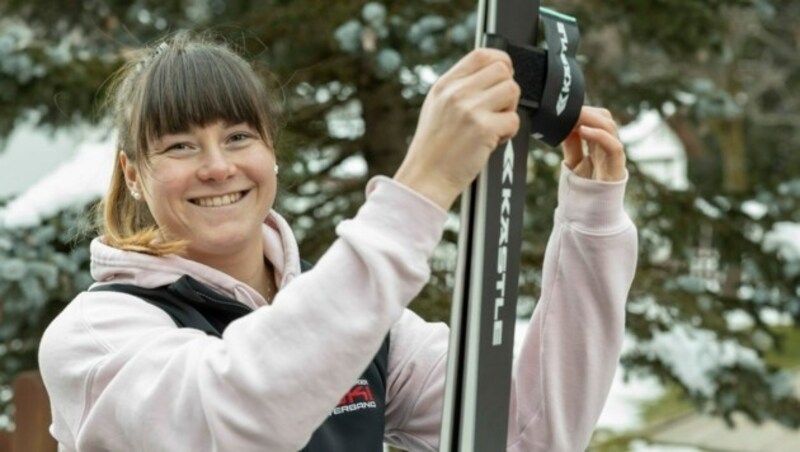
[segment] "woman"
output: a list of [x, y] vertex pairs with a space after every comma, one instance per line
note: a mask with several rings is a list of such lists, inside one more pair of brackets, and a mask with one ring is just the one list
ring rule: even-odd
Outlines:
[[[40, 366], [52, 404], [52, 433], [64, 451], [335, 451], [380, 450], [381, 440], [412, 450], [437, 450], [448, 334], [445, 325], [427, 323], [405, 308], [430, 277], [428, 261], [442, 234], [448, 208], [479, 172], [497, 145], [515, 134], [520, 120], [515, 111], [519, 95], [507, 54], [487, 49], [471, 52], [436, 82], [423, 105], [417, 130], [402, 165], [392, 179], [380, 176], [368, 182], [367, 200], [354, 218], [337, 225], [337, 239], [311, 270], [302, 272], [296, 243], [288, 224], [272, 210], [277, 184], [273, 124], [266, 90], [250, 66], [226, 47], [179, 33], [124, 68], [112, 103], [120, 151], [105, 204], [103, 234], [91, 243], [93, 287], [70, 303], [48, 328], [41, 342]], [[635, 269], [636, 232], [621, 206], [626, 178], [625, 159], [613, 120], [605, 110], [586, 107], [566, 144], [555, 227], [545, 259], [544, 291], [515, 369], [508, 451], [584, 450], [612, 382], [623, 334], [624, 304]], [[207, 316], [209, 327], [178, 328], [185, 324], [173, 309], [221, 309]], [[221, 321], [225, 309], [240, 310]]]

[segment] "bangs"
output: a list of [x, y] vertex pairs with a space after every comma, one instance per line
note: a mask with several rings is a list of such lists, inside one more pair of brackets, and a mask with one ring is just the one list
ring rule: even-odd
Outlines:
[[146, 155], [150, 143], [166, 134], [183, 133], [196, 126], [201, 127], [220, 121], [230, 124], [246, 123], [258, 131], [265, 143], [271, 146], [272, 140], [270, 129], [269, 100], [263, 83], [244, 60], [228, 51], [206, 46], [189, 46], [181, 48], [170, 47], [164, 50], [165, 55], [157, 55], [143, 86], [143, 100], [138, 121], [140, 127], [136, 138], [138, 147]]

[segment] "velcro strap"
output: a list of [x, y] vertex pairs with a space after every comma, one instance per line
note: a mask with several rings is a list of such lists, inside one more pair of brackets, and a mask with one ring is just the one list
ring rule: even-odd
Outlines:
[[485, 47], [495, 48], [507, 52], [511, 59], [514, 70], [514, 78], [521, 90], [520, 106], [533, 110], [540, 108], [546, 80], [547, 70], [547, 55], [544, 50], [531, 46], [518, 45], [510, 42], [503, 37], [495, 34], [486, 34], [484, 43]]

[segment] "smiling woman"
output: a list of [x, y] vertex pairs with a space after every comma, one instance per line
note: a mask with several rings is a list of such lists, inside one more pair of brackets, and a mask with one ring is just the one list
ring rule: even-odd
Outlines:
[[[380, 452], [384, 442], [411, 450], [436, 451], [439, 442], [448, 334], [446, 325], [428, 323], [406, 308], [431, 277], [430, 260], [448, 218], [447, 210], [485, 165], [492, 151], [517, 132], [519, 92], [507, 53], [481, 49], [467, 55], [437, 81], [423, 104], [419, 124], [402, 164], [393, 177], [379, 176], [367, 183], [367, 199], [356, 215], [336, 226], [337, 239], [311, 269], [301, 263], [297, 242], [288, 223], [272, 209], [276, 194], [275, 131], [269, 96], [255, 69], [223, 44], [181, 32], [137, 54], [120, 72], [109, 105], [116, 120], [118, 149], [110, 189], [104, 202], [104, 225], [90, 246], [93, 286], [70, 302], [47, 329], [40, 343], [39, 365], [51, 401], [53, 434], [63, 451], [233, 451]], [[545, 291], [519, 355], [509, 424], [508, 451], [572, 451], [585, 449], [612, 380], [623, 337], [624, 302], [636, 265], [636, 231], [621, 205], [627, 176], [615, 124], [606, 110], [586, 107], [566, 145], [556, 226], [545, 260]]]
[[[203, 165], [194, 169], [207, 177], [221, 177], [218, 173], [220, 163], [229, 161], [232, 151], [247, 149], [247, 156], [274, 160], [274, 121], [270, 109], [271, 101], [262, 81], [246, 61], [222, 45], [180, 32], [154, 49], [144, 49], [121, 70], [111, 90], [109, 105], [119, 132], [119, 164], [115, 166], [110, 189], [104, 208], [104, 234], [107, 244], [123, 249], [161, 255], [182, 251], [188, 243], [181, 233], [185, 228], [169, 232], [176, 224], [158, 222], [154, 215], [164, 214], [161, 204], [153, 206], [151, 201], [160, 201], [163, 193], [153, 191], [165, 188], [156, 185], [159, 180], [172, 185], [180, 184], [169, 171], [189, 171], [188, 164]], [[274, 198], [274, 176], [271, 195], [259, 190], [260, 211], [267, 212]], [[198, 134], [203, 134], [204, 145], [210, 140], [217, 140], [216, 146], [202, 146]], [[224, 181], [209, 194], [219, 193], [230, 181]], [[147, 202], [143, 203], [133, 197], [133, 193], [143, 193]], [[265, 171], [274, 167], [263, 162], [253, 162]], [[183, 165], [168, 165], [169, 160], [189, 160]], [[180, 156], [193, 153], [183, 148], [192, 148], [195, 154], [191, 160]], [[222, 143], [219, 136], [211, 137], [212, 129], [216, 134], [227, 133]], [[237, 155], [239, 163], [249, 160]], [[154, 159], [157, 166], [148, 168]], [[232, 169], [224, 164], [223, 171]], [[137, 178], [141, 171], [144, 181]], [[186, 173], [182, 183], [188, 183]], [[236, 180], [235, 184], [250, 184]]]

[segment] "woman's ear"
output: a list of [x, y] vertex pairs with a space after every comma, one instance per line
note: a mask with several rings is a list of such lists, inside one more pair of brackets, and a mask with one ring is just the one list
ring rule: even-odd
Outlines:
[[118, 158], [121, 170], [125, 178], [126, 184], [132, 196], [138, 200], [141, 198], [141, 192], [138, 181], [138, 173], [136, 169], [136, 165], [132, 164], [128, 159], [124, 151], [120, 151]]
[[128, 160], [127, 156], [124, 151], [120, 150], [118, 159], [120, 164], [121, 169], [129, 186], [133, 183], [135, 183], [137, 174], [134, 165], [130, 164]]

